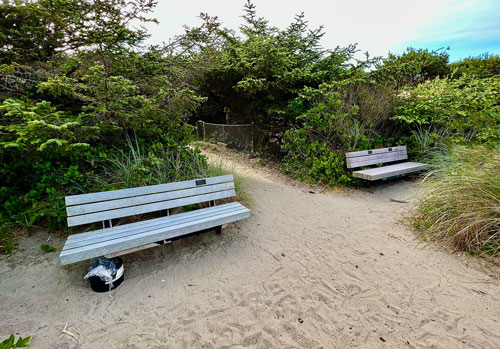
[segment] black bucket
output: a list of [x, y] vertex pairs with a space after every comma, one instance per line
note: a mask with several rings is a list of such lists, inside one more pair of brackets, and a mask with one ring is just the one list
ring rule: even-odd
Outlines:
[[100, 293], [104, 292], [108, 292], [118, 287], [122, 283], [124, 279], [123, 264], [123, 260], [118, 257], [110, 259], [106, 259], [106, 262], [111, 262], [116, 270], [113, 276], [115, 277], [120, 271], [121, 276], [108, 284], [98, 276], [92, 276], [88, 277], [92, 290]]

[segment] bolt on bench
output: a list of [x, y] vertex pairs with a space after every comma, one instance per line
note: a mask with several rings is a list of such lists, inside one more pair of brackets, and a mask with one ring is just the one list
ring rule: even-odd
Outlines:
[[353, 172], [353, 177], [361, 178], [372, 181], [405, 175], [413, 172], [417, 172], [425, 169], [428, 165], [424, 163], [414, 162], [399, 162], [408, 159], [406, 146], [400, 146], [396, 147], [384, 148], [359, 151], [346, 153], [347, 168], [356, 168], [379, 164], [398, 162], [400, 163], [363, 170], [358, 170]]
[[[61, 265], [65, 265], [102, 256], [112, 257], [136, 251], [181, 238], [213, 230], [220, 234], [223, 225], [250, 217], [250, 210], [236, 201], [216, 206], [214, 201], [235, 196], [233, 175], [222, 176], [135, 188], [71, 196], [65, 197], [68, 227], [103, 221], [103, 229], [76, 234], [69, 236], [59, 257]], [[165, 215], [161, 217], [112, 227], [112, 219], [160, 211]], [[191, 211], [170, 215], [169, 210], [174, 208], [208, 202], [210, 207], [198, 209]]]

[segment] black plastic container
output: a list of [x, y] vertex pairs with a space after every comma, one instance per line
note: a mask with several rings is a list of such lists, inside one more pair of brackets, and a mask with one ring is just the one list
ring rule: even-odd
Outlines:
[[[121, 276], [110, 284], [106, 284], [100, 277], [96, 276], [91, 276], [87, 279], [89, 279], [92, 290], [99, 293], [108, 292], [116, 288], [123, 282], [124, 278], [124, 271]], [[112, 260], [116, 265], [117, 270], [123, 267], [123, 259], [117, 257], [112, 259]]]

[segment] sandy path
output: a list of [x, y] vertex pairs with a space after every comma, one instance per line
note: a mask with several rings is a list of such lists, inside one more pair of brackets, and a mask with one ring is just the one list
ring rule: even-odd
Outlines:
[[[82, 278], [89, 263], [80, 263], [68, 268], [60, 268], [56, 254], [46, 254], [38, 249], [48, 236], [44, 232], [21, 241], [20, 248], [13, 256], [0, 258], [0, 337], [6, 337], [12, 332], [33, 336], [33, 348], [62, 348], [231, 347], [299, 347], [303, 348], [396, 347], [498, 348], [500, 341], [500, 285], [484, 271], [476, 259], [447, 253], [419, 245], [407, 228], [397, 223], [409, 206], [388, 199], [412, 200], [416, 186], [410, 181], [399, 180], [371, 187], [372, 191], [312, 194], [306, 185], [288, 183], [258, 167], [250, 169], [241, 164], [238, 170], [247, 170], [254, 199], [251, 219], [224, 228], [221, 238], [211, 233], [125, 256], [126, 280], [112, 295], [93, 293]], [[61, 331], [66, 324], [77, 340]], [[60, 248], [65, 240], [56, 238], [55, 243]]]

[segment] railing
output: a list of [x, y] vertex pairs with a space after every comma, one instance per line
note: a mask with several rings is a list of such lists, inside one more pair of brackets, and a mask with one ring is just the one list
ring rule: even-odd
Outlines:
[[199, 120], [197, 123], [197, 135], [202, 140], [222, 142], [232, 147], [242, 150], [255, 151], [255, 126], [252, 124], [232, 125], [209, 123]]

